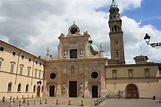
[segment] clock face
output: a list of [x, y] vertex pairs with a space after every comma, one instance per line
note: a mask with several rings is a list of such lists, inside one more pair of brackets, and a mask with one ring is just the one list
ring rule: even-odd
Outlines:
[[71, 33], [74, 34], [78, 31], [77, 30], [74, 26], [71, 30]]

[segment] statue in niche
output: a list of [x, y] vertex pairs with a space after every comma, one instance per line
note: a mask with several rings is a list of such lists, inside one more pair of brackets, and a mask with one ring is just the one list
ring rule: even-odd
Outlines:
[[71, 74], [75, 74], [75, 70], [74, 66], [71, 66]]
[[68, 55], [67, 54], [66, 49], [64, 52], [64, 56]]
[[80, 50], [80, 54], [82, 57], [83, 53], [83, 49]]
[[67, 89], [66, 88], [65, 82], [63, 85], [63, 90]]

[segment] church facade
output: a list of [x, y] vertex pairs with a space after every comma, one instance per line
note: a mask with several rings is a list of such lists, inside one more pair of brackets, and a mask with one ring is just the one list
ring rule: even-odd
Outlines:
[[[124, 49], [123, 39], [122, 22], [119, 12], [119, 9], [117, 5], [113, 0], [112, 4], [109, 11], [110, 12], [109, 19], [109, 26], [110, 30], [109, 34], [111, 51], [111, 59], [104, 57], [104, 53], [102, 44], [100, 44], [100, 50], [94, 45], [90, 35], [88, 32], [84, 32], [84, 34], [80, 34], [80, 30], [78, 26], [74, 23], [68, 28], [68, 32], [66, 35], [62, 34], [58, 37], [59, 39], [58, 52], [58, 58], [54, 59], [50, 58], [49, 50], [46, 55], [45, 74], [45, 80], [44, 84], [46, 88], [45, 87], [44, 94], [45, 96], [62, 97], [90, 97], [94, 98], [101, 97], [105, 95], [112, 97], [117, 96], [125, 98], [152, 98], [154, 97], [159, 98], [161, 95], [161, 87], [160, 74], [157, 63], [153, 63], [147, 62], [148, 58], [145, 56], [136, 56], [134, 59], [137, 64], [125, 64]], [[159, 90], [152, 90], [157, 87]]]
[[52, 58], [49, 49], [47, 49], [46, 59], [42, 59], [11, 45], [6, 43], [2, 41], [0, 43], [0, 76], [4, 78], [0, 78], [1, 82], [0, 87], [0, 97], [5, 96], [6, 98], [13, 97], [54, 97], [83, 97], [96, 98], [101, 97], [107, 95], [110, 97], [130, 98], [157, 98], [157, 99], [161, 97], [161, 70], [159, 64], [151, 62], [147, 62], [148, 58], [145, 56], [136, 56], [134, 59], [136, 64], [125, 64], [124, 45], [123, 39], [122, 22], [117, 4], [113, 0], [111, 6], [109, 10], [110, 13], [108, 22], [110, 30], [109, 34], [110, 44], [111, 58], [104, 57], [104, 52], [102, 43], [98, 48], [93, 42], [90, 35], [87, 31], [82, 34], [80, 32], [81, 29], [74, 23], [68, 28], [68, 32], [66, 35], [62, 34], [58, 37], [59, 41], [58, 48], [58, 58]]

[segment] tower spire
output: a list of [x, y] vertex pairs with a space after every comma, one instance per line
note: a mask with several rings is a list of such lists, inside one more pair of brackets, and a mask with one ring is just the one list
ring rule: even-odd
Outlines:
[[118, 5], [114, 2], [116, 1], [112, 0], [111, 8], [118, 8]]

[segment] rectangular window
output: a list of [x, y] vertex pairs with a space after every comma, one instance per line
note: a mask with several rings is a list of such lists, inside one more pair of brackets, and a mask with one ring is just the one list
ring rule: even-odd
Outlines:
[[20, 66], [20, 75], [22, 75], [23, 70], [23, 66]]
[[41, 76], [41, 71], [39, 71], [39, 79]]
[[77, 58], [77, 49], [71, 49], [70, 52], [70, 58]]
[[145, 77], [150, 77], [150, 72], [149, 71], [145, 71]]
[[37, 77], [37, 70], [35, 70], [35, 77]]
[[0, 47], [0, 51], [4, 51], [4, 47]]
[[30, 68], [28, 68], [28, 71], [27, 76], [30, 76]]
[[128, 76], [129, 78], [133, 78], [133, 71], [128, 71]]
[[118, 71], [114, 70], [112, 72], [112, 78], [117, 78], [117, 72]]
[[17, 53], [13, 52], [13, 56], [17, 55], [15, 54]]
[[10, 72], [13, 73], [14, 71], [14, 63], [11, 63]]
[[24, 59], [24, 56], [22, 54], [21, 58]]
[[42, 72], [42, 79], [44, 79], [44, 72]]

